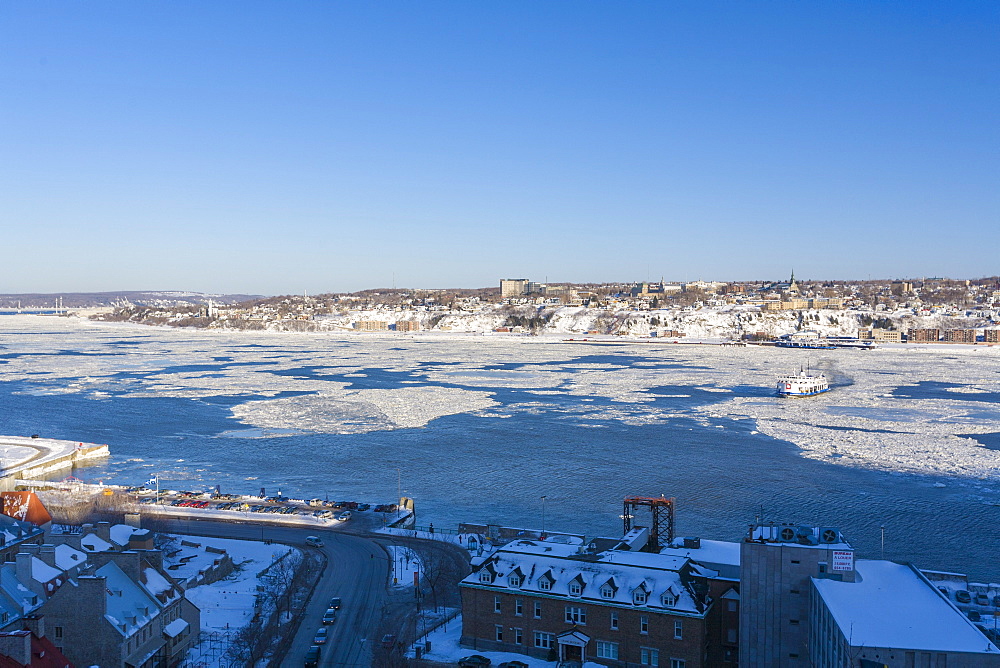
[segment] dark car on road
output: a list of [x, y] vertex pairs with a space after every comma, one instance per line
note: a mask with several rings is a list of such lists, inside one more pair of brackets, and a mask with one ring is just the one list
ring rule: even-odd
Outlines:
[[330, 600], [329, 607], [330, 609], [339, 610], [342, 604], [342, 599], [339, 597], [335, 597]]
[[329, 608], [324, 614], [322, 618], [322, 624], [327, 625], [333, 624], [336, 620], [337, 615], [337, 611], [333, 608]]
[[307, 650], [304, 661], [304, 668], [315, 668], [318, 666], [320, 655], [320, 647], [317, 645], [313, 645]]

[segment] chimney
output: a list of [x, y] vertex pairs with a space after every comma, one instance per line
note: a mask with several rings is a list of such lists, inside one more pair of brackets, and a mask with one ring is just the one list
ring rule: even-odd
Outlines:
[[20, 552], [15, 557], [16, 564], [15, 569], [16, 577], [22, 584], [26, 585], [32, 581], [32, 555], [26, 552]]
[[36, 637], [41, 638], [45, 636], [45, 625], [44, 616], [39, 614], [32, 614], [24, 617], [22, 621], [22, 627], [28, 630], [36, 636]]
[[98, 522], [96, 526], [95, 533], [102, 539], [110, 543], [111, 543], [111, 537], [110, 530], [111, 526], [110, 522], [104, 521], [102, 522]]
[[50, 544], [41, 545], [37, 556], [46, 564], [54, 568], [59, 568], [56, 564], [55, 546]]
[[31, 652], [31, 631], [15, 631], [0, 634], [0, 655], [9, 657], [20, 665], [27, 666], [31, 664], [33, 658]]

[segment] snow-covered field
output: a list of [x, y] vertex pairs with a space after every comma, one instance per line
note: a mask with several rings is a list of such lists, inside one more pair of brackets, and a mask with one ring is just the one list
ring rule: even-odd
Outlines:
[[198, 549], [184, 548], [185, 554], [197, 556], [180, 566], [175, 574], [184, 577], [195, 574], [217, 555], [204, 552], [205, 546], [224, 549], [233, 560], [236, 569], [232, 575], [218, 582], [188, 588], [185, 596], [200, 609], [202, 638], [200, 643], [191, 650], [188, 658], [203, 666], [228, 665], [225, 659], [229, 635], [248, 624], [254, 613], [254, 604], [258, 587], [261, 583], [257, 576], [275, 561], [293, 548], [278, 544], [266, 545], [260, 542], [218, 538], [179, 536], [176, 538], [196, 542], [202, 546]]

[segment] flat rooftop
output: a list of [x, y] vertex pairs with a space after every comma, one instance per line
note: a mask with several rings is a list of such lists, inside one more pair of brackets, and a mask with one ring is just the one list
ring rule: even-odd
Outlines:
[[1000, 652], [967, 618], [908, 566], [886, 561], [858, 560], [855, 565], [858, 580], [853, 583], [814, 578], [812, 582], [850, 645], [857, 647], [861, 646], [947, 652], [996, 653]]

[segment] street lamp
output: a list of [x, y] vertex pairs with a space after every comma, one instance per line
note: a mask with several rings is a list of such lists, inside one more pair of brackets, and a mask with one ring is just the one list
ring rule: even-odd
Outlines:
[[542, 513], [541, 538], [543, 541], [545, 537], [545, 504], [547, 497], [546, 495], [541, 496]]

